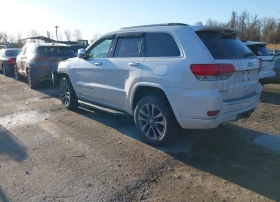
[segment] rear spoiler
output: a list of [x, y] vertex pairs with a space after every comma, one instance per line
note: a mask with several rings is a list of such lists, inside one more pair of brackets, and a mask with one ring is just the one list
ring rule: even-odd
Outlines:
[[221, 33], [226, 34], [237, 36], [240, 32], [240, 30], [232, 28], [223, 27], [217, 26], [191, 26], [191, 27], [195, 32], [202, 31], [210, 31], [217, 32]]

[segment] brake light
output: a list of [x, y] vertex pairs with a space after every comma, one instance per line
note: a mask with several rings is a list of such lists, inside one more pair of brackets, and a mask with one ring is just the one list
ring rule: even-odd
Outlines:
[[33, 59], [33, 60], [38, 61], [47, 61], [49, 58], [45, 56], [35, 56]]
[[12, 65], [15, 64], [15, 58], [11, 58], [7, 61], [7, 65], [8, 64]]
[[258, 72], [260, 72], [262, 68], [262, 60], [263, 59], [259, 58], [259, 67]]
[[214, 81], [215, 80], [225, 80], [231, 77], [235, 70], [234, 66], [231, 64], [195, 64], [190, 66], [191, 70], [198, 80]]

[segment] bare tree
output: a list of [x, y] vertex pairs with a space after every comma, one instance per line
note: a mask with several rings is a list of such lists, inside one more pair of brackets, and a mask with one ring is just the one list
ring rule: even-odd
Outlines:
[[81, 29], [74, 29], [73, 33], [73, 37], [74, 36], [76, 40], [78, 40], [82, 39], [82, 34], [80, 30]]
[[258, 14], [256, 14], [251, 18], [252, 17], [248, 17], [247, 21], [246, 30], [245, 29], [246, 33], [246, 39], [249, 40], [253, 38], [253, 35], [255, 35], [260, 32], [258, 28], [260, 27], [258, 26], [260, 22], [258, 18]]
[[[37, 30], [33, 29], [34, 30], [30, 30], [28, 33], [28, 37], [33, 37], [41, 35], [40, 34]], [[35, 39], [31, 39], [32, 43], [33, 42], [37, 41]]]
[[23, 45], [24, 44], [22, 40], [22, 34], [19, 30], [16, 35], [16, 47], [21, 48]]
[[40, 34], [37, 30], [33, 29], [34, 30], [30, 30], [28, 33], [29, 38], [30, 37], [39, 36]]
[[227, 24], [223, 22], [219, 22], [215, 20], [209, 19], [206, 21], [206, 25], [209, 26], [224, 26], [222, 27], [227, 26]]
[[273, 37], [274, 39], [274, 34], [276, 33], [274, 33], [276, 30], [276, 23], [275, 18], [263, 18], [262, 21], [262, 40], [269, 43], [273, 43], [272, 40]]
[[58, 33], [58, 40], [61, 41], [63, 40], [63, 37], [61, 33]]
[[0, 32], [0, 44], [6, 43], [8, 39], [8, 34], [5, 32]]
[[90, 43], [92, 43], [100, 37], [102, 35], [99, 33], [95, 33], [94, 35], [93, 33], [91, 40], [90, 38]]
[[53, 31], [49, 31], [49, 35], [51, 39], [56, 40], [54, 37], [54, 35]]
[[237, 16], [238, 16], [237, 12], [233, 11], [231, 15], [231, 19], [228, 24], [229, 24], [229, 27], [234, 28], [237, 26]]
[[71, 30], [66, 29], [68, 30], [64, 30], [64, 34], [67, 41], [71, 41], [72, 37], [72, 33]]

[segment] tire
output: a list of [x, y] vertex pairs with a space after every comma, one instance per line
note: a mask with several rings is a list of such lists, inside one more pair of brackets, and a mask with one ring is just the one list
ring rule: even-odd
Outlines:
[[39, 84], [38, 86], [38, 80], [37, 82], [31, 74], [30, 70], [28, 68], [27, 73], [27, 82], [31, 89], [35, 89], [38, 88]]
[[155, 146], [158, 145], [162, 145], [166, 140], [170, 138], [174, 132], [176, 125], [175, 117], [171, 108], [167, 102], [157, 96], [146, 96], [141, 99], [137, 104], [134, 115], [134, 120], [138, 131], [140, 135], [147, 143]]
[[59, 97], [62, 103], [66, 108], [70, 110], [71, 109], [77, 109], [79, 104], [78, 105], [78, 100], [75, 92], [70, 81], [67, 77], [64, 77], [60, 80], [59, 85]]
[[3, 64], [2, 67], [2, 71], [4, 76], [7, 76], [7, 73], [6, 68]]
[[14, 76], [15, 80], [22, 80], [22, 77], [18, 72], [17, 66], [15, 66], [14, 69]]

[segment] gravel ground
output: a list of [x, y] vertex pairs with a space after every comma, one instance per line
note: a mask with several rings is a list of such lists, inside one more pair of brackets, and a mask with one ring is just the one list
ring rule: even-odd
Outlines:
[[31, 90], [25, 83], [0, 75], [0, 201], [94, 201], [228, 201], [280, 201], [280, 112], [280, 84], [271, 84], [264, 87], [259, 106], [249, 119], [239, 121], [211, 130], [188, 130], [174, 131], [174, 137], [168, 146], [160, 147], [152, 147], [144, 143], [139, 139], [131, 116], [108, 110], [102, 110], [81, 106], [78, 110], [70, 111], [64, 109], [57, 97], [57, 91], [46, 82], [39, 90]]

